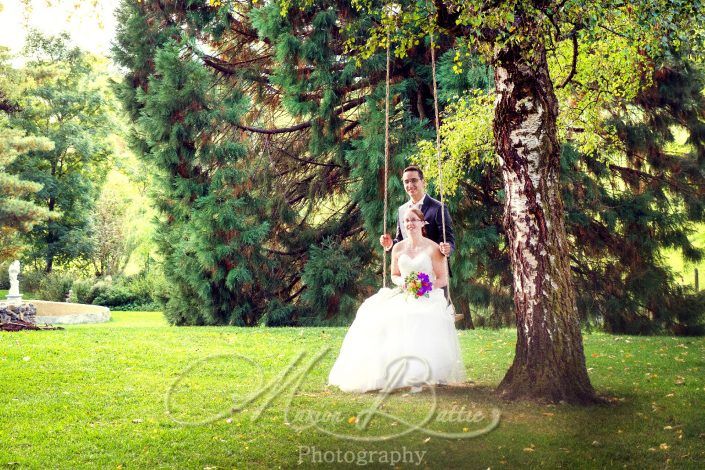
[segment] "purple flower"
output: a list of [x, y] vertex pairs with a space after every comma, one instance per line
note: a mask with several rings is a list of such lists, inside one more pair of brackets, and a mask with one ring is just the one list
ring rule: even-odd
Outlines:
[[428, 274], [420, 272], [412, 272], [403, 280], [405, 281], [402, 290], [410, 294], [414, 295], [415, 298], [428, 297], [428, 293], [432, 290], [433, 286], [431, 282]]

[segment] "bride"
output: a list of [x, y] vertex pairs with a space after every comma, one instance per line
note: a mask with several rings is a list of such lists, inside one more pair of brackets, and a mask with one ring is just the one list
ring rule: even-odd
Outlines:
[[381, 389], [388, 390], [409, 386], [414, 390], [424, 384], [458, 383], [464, 380], [465, 376], [453, 315], [447, 312], [447, 303], [442, 289], [448, 282], [445, 260], [437, 244], [423, 236], [425, 222], [423, 214], [419, 209], [412, 209], [407, 212], [403, 222], [409, 236], [394, 246], [392, 250], [391, 269], [392, 281], [398, 286], [403, 287], [406, 276], [413, 272], [427, 273], [433, 285], [428, 297], [416, 297], [412, 294], [396, 289], [384, 288], [363, 302], [344, 340], [338, 357], [329, 375], [328, 382], [346, 392], [362, 392]]

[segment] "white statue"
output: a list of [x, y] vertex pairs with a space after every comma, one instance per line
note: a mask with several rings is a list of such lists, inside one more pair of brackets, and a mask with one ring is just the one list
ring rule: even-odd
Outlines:
[[16, 260], [12, 263], [11, 263], [8, 270], [10, 283], [10, 289], [8, 293], [7, 298], [8, 302], [13, 303], [21, 303], [21, 295], [19, 289], [19, 285], [18, 276], [20, 272], [20, 264], [19, 260]]

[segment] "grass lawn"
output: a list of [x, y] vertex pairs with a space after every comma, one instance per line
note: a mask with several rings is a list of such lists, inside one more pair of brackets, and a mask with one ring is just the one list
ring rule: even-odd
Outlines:
[[[354, 417], [374, 403], [376, 394], [350, 395], [325, 387], [325, 379], [346, 331], [342, 328], [246, 329], [230, 327], [169, 327], [158, 313], [114, 312], [111, 323], [69, 326], [64, 331], [0, 332], [0, 465], [21, 468], [275, 468], [326, 466], [324, 460], [339, 457], [351, 467], [366, 461], [374, 468], [391, 468], [383, 459], [399, 458], [405, 450], [408, 459], [396, 467], [416, 467], [408, 452], [424, 452], [420, 468], [608, 467], [647, 468], [703, 468], [705, 458], [705, 338], [633, 337], [589, 333], [585, 338], [587, 361], [593, 383], [610, 404], [586, 408], [499, 402], [492, 394], [512, 359], [515, 332], [511, 330], [484, 330], [459, 332], [470, 383], [466, 386], [436, 388], [436, 400], [429, 389], [417, 394], [395, 393], [386, 398], [379, 409], [388, 415], [374, 415], [367, 429], [358, 430]], [[331, 348], [310, 370], [297, 394], [265, 392], [234, 414], [227, 411], [257, 389], [259, 372], [266, 383], [287, 368], [302, 350], [308, 353], [287, 377], [297, 374], [317, 352]], [[419, 430], [385, 441], [355, 442], [350, 437], [371, 437], [404, 431], [409, 426], [388, 416], [416, 424], [433, 412], [425, 428], [431, 431], [468, 434], [488, 424], [491, 408], [502, 410], [498, 428], [475, 438], [445, 438]], [[321, 418], [320, 427], [344, 437], [335, 437], [305, 425], [314, 416]], [[201, 425], [183, 424], [204, 421]]]
[[[34, 294], [30, 292], [25, 291], [21, 291], [21, 296], [22, 294], [23, 299], [34, 299], [36, 298]], [[6, 297], [9, 292], [9, 290], [5, 289], [0, 289], [0, 302], [5, 301]]]

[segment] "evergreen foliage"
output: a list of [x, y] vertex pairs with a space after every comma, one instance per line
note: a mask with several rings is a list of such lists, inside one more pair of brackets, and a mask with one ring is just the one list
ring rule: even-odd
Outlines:
[[[158, 167], [163, 177], [158, 206], [168, 221], [159, 230], [160, 247], [165, 257], [166, 273], [176, 290], [167, 308], [170, 322], [181, 324], [285, 324], [327, 322], [343, 309], [348, 315], [360, 291], [366, 291], [370, 276], [370, 240], [363, 237], [363, 212], [380, 218], [381, 172], [366, 171], [364, 181], [347, 162], [358, 151], [371, 160], [384, 146], [379, 134], [380, 108], [365, 118], [375, 136], [361, 148], [337, 137], [346, 126], [348, 134], [358, 135], [364, 125], [341, 116], [357, 109], [367, 100], [363, 95], [352, 99], [344, 94], [357, 92], [351, 65], [336, 64], [335, 39], [328, 32], [336, 17], [330, 10], [311, 15], [312, 34], [303, 39], [292, 33], [292, 25], [281, 16], [276, 5], [267, 5], [252, 13], [252, 24], [258, 25], [259, 33], [247, 23], [226, 31], [222, 24], [224, 10], [194, 4], [187, 10], [163, 11], [155, 5], [123, 2], [116, 58], [131, 71], [120, 93], [134, 119], [140, 122], [134, 145]], [[161, 24], [165, 17], [192, 27], [201, 34], [212, 34], [215, 42], [228, 45], [218, 58], [208, 54], [196, 38], [190, 37], [177, 24], [151, 30], [149, 24]], [[336, 269], [348, 274], [328, 279], [314, 266], [331, 260], [330, 253], [339, 254]], [[348, 195], [353, 179], [358, 178], [361, 197], [369, 190], [369, 206], [360, 208]], [[338, 282], [347, 287], [341, 300], [328, 295]], [[302, 297], [307, 288], [325, 293], [322, 300], [312, 293]], [[317, 93], [323, 89], [314, 101], [302, 98], [305, 93]], [[280, 130], [264, 132], [263, 127], [281, 124]], [[378, 60], [374, 72], [379, 76], [383, 67]], [[368, 228], [378, 234], [382, 229], [369, 224]], [[403, 158], [397, 158], [397, 172], [403, 164]], [[246, 63], [250, 66], [232, 67], [232, 63]], [[317, 309], [322, 301], [331, 308]], [[355, 163], [364, 169], [366, 160]]]
[[34, 150], [46, 151], [51, 150], [53, 144], [45, 138], [28, 135], [22, 130], [13, 128], [10, 123], [10, 116], [20, 111], [18, 102], [23, 86], [20, 74], [8, 64], [9, 55], [7, 49], [0, 47], [0, 262], [11, 260], [18, 256], [23, 245], [19, 235], [30, 231], [34, 225], [48, 219], [49, 211], [29, 200], [29, 196], [38, 192], [43, 186], [34, 182], [23, 179], [7, 170], [13, 162], [27, 153]]
[[[702, 93], [704, 73], [702, 69], [671, 55], [668, 61], [652, 69], [652, 75], [644, 75], [638, 92], [629, 100], [614, 95], [600, 103], [602, 121], [588, 125], [603, 132], [590, 138], [605, 143], [588, 151], [580, 144], [589, 138], [567, 139], [562, 152], [562, 182], [578, 306], [583, 320], [615, 333], [645, 334], [666, 331], [677, 334], [702, 334], [705, 297], [691, 288], [680, 284], [663, 257], [663, 248], [676, 249], [691, 261], [701, 261], [703, 254], [690, 240], [694, 224], [703, 221], [703, 202], [705, 194], [705, 174], [703, 168], [703, 117], [705, 106]], [[488, 309], [489, 315], [479, 322], [497, 326], [511, 323], [511, 278], [508, 274], [508, 256], [502, 234], [503, 187], [500, 173], [492, 161], [452, 147], [457, 135], [472, 127], [478, 116], [477, 112], [469, 114], [463, 130], [443, 129], [449, 167], [462, 169], [462, 175], [451, 182], [459, 186], [452, 199], [463, 202], [453, 211], [456, 223], [473, 220], [467, 229], [477, 250], [467, 252], [463, 258], [472, 265], [471, 298], [476, 305]], [[431, 177], [436, 156], [426, 157], [421, 151], [421, 162], [429, 166]], [[689, 136], [685, 144], [676, 142], [680, 133]], [[586, 132], [581, 128], [573, 128], [571, 132]], [[484, 132], [492, 132], [487, 124]]]
[[[327, 324], [346, 321], [361, 297], [381, 283], [381, 251], [376, 240], [383, 230], [385, 48], [383, 28], [390, 26], [346, 1], [301, 2], [291, 9], [288, 2], [266, 2], [262, 5], [231, 2], [165, 4], [123, 0], [115, 59], [129, 71], [118, 92], [137, 125], [133, 147], [159, 170], [158, 204], [164, 218], [158, 234], [174, 292], [166, 312], [175, 324]], [[610, 331], [697, 333], [703, 313], [702, 298], [678, 285], [660, 257], [663, 247], [677, 248], [692, 260], [701, 256], [686, 238], [693, 222], [702, 221], [703, 187], [701, 70], [673, 54], [659, 64], [629, 61], [628, 89], [598, 93], [582, 80], [565, 87], [560, 97], [564, 103], [598, 95], [585, 128], [564, 121], [563, 183], [579, 307], [585, 321], [599, 321]], [[502, 325], [512, 318], [511, 276], [502, 219], [504, 187], [492, 148], [492, 130], [476, 126], [475, 145], [455, 152], [458, 183], [447, 197], [457, 235], [451, 282], [456, 305], [465, 314], [471, 304], [490, 308], [489, 324]], [[417, 36], [401, 29], [392, 33], [391, 104], [388, 232], [393, 229], [396, 207], [406, 199], [397, 175], [413, 159], [424, 159], [417, 143], [434, 140], [429, 44], [422, 30]], [[491, 110], [492, 72], [466, 43], [445, 33], [437, 37], [439, 94], [445, 124], [465, 118], [477, 119]], [[673, 125], [688, 130], [690, 153], [673, 155]], [[460, 97], [479, 106], [464, 115]], [[621, 45], [609, 43], [603, 55], [618, 54]], [[599, 50], [601, 42], [594, 40], [590, 47]], [[497, 25], [512, 19], [496, 17]], [[452, 130], [442, 136], [450, 143]], [[369, 39], [372, 47], [358, 46]]]
[[[677, 334], [702, 334], [705, 330], [705, 297], [689, 287], [681, 286], [665, 262], [662, 250], [667, 247], [678, 250], [689, 261], [700, 261], [704, 254], [690, 242], [694, 223], [704, 221], [705, 181], [705, 99], [702, 94], [705, 72], [684, 61], [673, 59], [654, 68], [650, 86], [644, 87], [629, 106], [613, 106], [605, 125], [614, 128], [624, 150], [618, 156], [579, 154], [568, 144], [564, 147], [565, 197], [571, 229], [574, 239], [573, 259], [577, 282], [578, 299], [585, 313], [601, 321], [607, 331], [625, 333], [651, 333], [665, 330]], [[678, 148], [675, 132], [684, 130], [689, 137], [684, 150]]]

